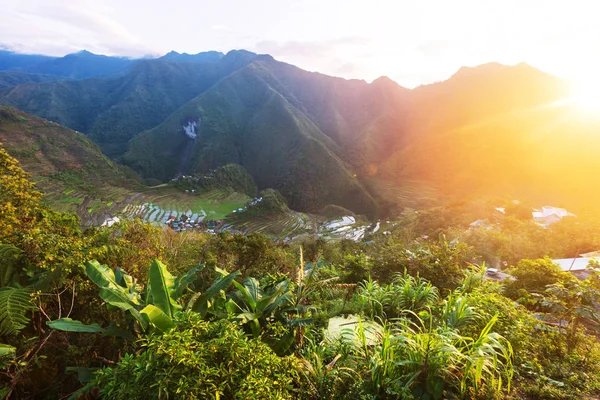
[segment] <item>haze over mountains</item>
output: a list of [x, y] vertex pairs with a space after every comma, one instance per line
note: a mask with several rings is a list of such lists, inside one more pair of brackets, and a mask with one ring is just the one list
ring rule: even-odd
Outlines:
[[81, 52], [61, 58], [0, 54], [0, 104], [12, 106], [84, 133], [110, 157], [132, 168], [151, 184], [167, 181], [178, 175], [202, 172], [230, 163], [243, 165], [260, 188], [278, 188], [293, 209], [316, 212], [331, 203], [374, 218], [403, 206], [406, 196], [420, 197], [419, 187], [430, 187], [446, 198], [483, 195], [514, 196], [581, 207], [592, 204], [600, 189], [598, 176], [600, 141], [598, 122], [584, 119], [565, 99], [570, 96], [567, 82], [523, 64], [512, 66], [492, 64], [462, 69], [446, 81], [409, 90], [384, 77], [369, 83], [358, 80], [347, 80], [306, 71], [266, 56], [240, 50], [227, 53], [208, 52], [191, 55], [172, 52], [156, 59], [130, 60]]

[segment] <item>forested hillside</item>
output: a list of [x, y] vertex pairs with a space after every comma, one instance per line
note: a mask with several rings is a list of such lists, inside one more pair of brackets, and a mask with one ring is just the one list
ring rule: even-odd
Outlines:
[[[543, 255], [570, 256], [575, 245], [580, 252], [600, 247], [597, 222], [588, 219], [574, 223], [564, 220], [548, 228], [508, 215], [493, 228], [467, 229], [458, 221], [472, 217], [475, 209], [493, 211], [493, 204], [464, 204], [462, 208], [440, 208], [405, 214], [388, 234], [374, 233], [368, 242], [309, 240], [293, 245], [274, 242], [257, 233], [250, 236], [171, 231], [133, 221], [95, 229], [79, 230], [77, 217], [48, 209], [17, 161], [0, 148], [0, 335], [0, 393], [7, 398], [200, 399], [424, 399], [528, 399], [535, 398], [576, 399], [597, 397], [600, 393], [600, 347], [595, 336], [600, 319], [595, 310], [599, 297], [597, 264], [590, 264], [588, 279], [581, 280], [564, 271]], [[504, 258], [511, 278], [498, 283], [485, 272], [482, 260], [496, 257]]]
[[0, 142], [3, 148], [13, 156], [19, 159], [23, 168], [34, 176], [39, 188], [50, 194], [70, 189], [101, 197], [112, 186], [136, 187], [140, 185], [139, 179], [134, 172], [115, 163], [101, 153], [100, 149], [84, 135], [61, 126], [57, 124], [19, 111], [13, 108], [0, 106]]

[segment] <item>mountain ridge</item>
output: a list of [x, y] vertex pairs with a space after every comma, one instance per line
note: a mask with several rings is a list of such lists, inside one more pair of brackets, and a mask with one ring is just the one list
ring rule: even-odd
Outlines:
[[[360, 80], [347, 80], [309, 71], [275, 60], [271, 55], [260, 55], [242, 50], [234, 50], [224, 54], [216, 52], [193, 55], [172, 52], [160, 58], [136, 61], [124, 72], [106, 77], [54, 82], [28, 82], [0, 90], [0, 103], [14, 106], [85, 132], [107, 154], [134, 168], [150, 183], [165, 182], [181, 174], [201, 173], [231, 162], [245, 167], [261, 189], [271, 187], [278, 189], [295, 209], [313, 211], [332, 203], [373, 218], [403, 207], [419, 205], [421, 193], [410, 193], [410, 188], [431, 186], [443, 198], [464, 190], [484, 195], [488, 192], [530, 193], [536, 179], [546, 183], [536, 186], [540, 191], [553, 187], [531, 162], [515, 162], [514, 158], [529, 158], [549, 163], [548, 156], [528, 157], [526, 143], [531, 146], [542, 137], [533, 128], [557, 119], [543, 107], [567, 97], [569, 88], [565, 81], [523, 63], [513, 66], [496, 63], [461, 68], [447, 80], [411, 89], [402, 87], [388, 77], [381, 77], [370, 83]], [[518, 166], [532, 170], [519, 178], [510, 178]], [[568, 116], [569, 110], [558, 107], [555, 111], [559, 116]], [[199, 55], [207, 56], [210, 60], [193, 59]], [[557, 148], [546, 153], [562, 154]], [[479, 163], [472, 157], [485, 157]], [[24, 81], [33, 77], [15, 77]]]

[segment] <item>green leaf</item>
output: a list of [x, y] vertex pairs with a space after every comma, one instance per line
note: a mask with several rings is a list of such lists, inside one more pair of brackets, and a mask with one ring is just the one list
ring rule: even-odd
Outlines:
[[127, 340], [132, 340], [135, 338], [128, 332], [120, 329], [113, 324], [111, 324], [105, 328], [96, 323], [90, 324], [88, 325], [84, 324], [80, 321], [69, 318], [63, 318], [47, 322], [47, 325], [53, 329], [62, 331], [86, 333], [100, 333], [109, 336], [113, 336], [120, 337]]
[[247, 307], [251, 310], [256, 310], [256, 302], [258, 299], [253, 298], [251, 294], [246, 287], [239, 283], [235, 281], [233, 281], [234, 286], [239, 290], [235, 293], [231, 297], [239, 303], [245, 302]]
[[114, 272], [109, 267], [102, 265], [96, 260], [91, 261], [86, 263], [85, 271], [88, 278], [94, 282], [98, 287], [103, 288], [116, 288], [120, 286], [117, 282], [115, 276]]
[[149, 323], [154, 326], [162, 332], [166, 332], [173, 328], [175, 324], [171, 317], [166, 314], [159, 308], [151, 304], [141, 310], [141, 313], [147, 321]]
[[14, 355], [16, 351], [16, 348], [12, 346], [5, 344], [0, 344], [0, 357], [5, 357], [10, 355]]
[[135, 306], [128, 297], [123, 288], [104, 288], [100, 291], [99, 295], [102, 299], [111, 305], [119, 308], [125, 311], [129, 311], [132, 315], [141, 324], [143, 329], [147, 329], [147, 321], [142, 317], [140, 313], [135, 307]]
[[295, 331], [291, 330], [280, 338], [275, 340], [274, 342], [269, 343], [270, 346], [277, 355], [283, 355], [289, 350], [292, 345], [294, 341], [294, 332]]
[[94, 378], [94, 375], [96, 371], [100, 370], [100, 368], [73, 367], [67, 367], [66, 370], [67, 373], [76, 373], [78, 378], [79, 382], [83, 383], [87, 383], [91, 382]]
[[174, 290], [174, 278], [167, 270], [164, 264], [157, 260], [154, 260], [149, 269], [148, 277], [149, 281], [149, 290], [151, 294], [152, 303], [170, 318], [172, 318], [173, 312], [171, 304], [171, 294]]
[[72, 332], [102, 333], [104, 332], [103, 328], [99, 324], [95, 323], [88, 325], [84, 324], [80, 321], [69, 318], [63, 318], [47, 322], [47, 325], [52, 328], [58, 330]]
[[176, 300], [179, 299], [187, 287], [196, 280], [198, 273], [204, 268], [204, 264], [198, 266], [191, 269], [181, 276], [176, 278], [175, 283], [175, 289], [171, 297]]
[[[217, 296], [221, 293], [219, 292], [226, 290], [240, 273], [240, 271], [236, 271], [228, 275], [218, 277], [213, 283], [205, 292], [200, 295], [192, 305], [191, 309], [196, 312], [200, 313], [202, 317], [204, 317], [209, 307], [209, 301], [213, 300]], [[226, 273], [224, 270], [220, 273]]]
[[0, 335], [13, 335], [17, 333], [29, 324], [29, 319], [26, 315], [28, 311], [38, 309], [32, 302], [31, 296], [32, 288], [27, 288], [5, 287], [0, 290]]

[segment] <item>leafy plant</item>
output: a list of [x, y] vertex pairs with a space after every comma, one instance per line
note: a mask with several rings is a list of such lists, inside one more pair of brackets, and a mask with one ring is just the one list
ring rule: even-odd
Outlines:
[[30, 320], [25, 314], [29, 311], [37, 309], [32, 302], [32, 289], [19, 287], [5, 287], [0, 290], [0, 335], [14, 335], [20, 331], [28, 325]]
[[[157, 259], [150, 265], [145, 295], [132, 277], [119, 269], [113, 270], [95, 261], [87, 262], [86, 267], [86, 275], [101, 289], [99, 295], [109, 306], [117, 308], [129, 313], [135, 320], [143, 332], [152, 327], [164, 333], [174, 327], [173, 319], [174, 314], [183, 307], [177, 303], [176, 299], [191, 282], [190, 274], [184, 275], [182, 279], [175, 280], [163, 264]], [[112, 327], [103, 328], [96, 324], [88, 325], [67, 318], [63, 318], [47, 323], [54, 329], [77, 332], [95, 332], [126, 337], [130, 336]]]

